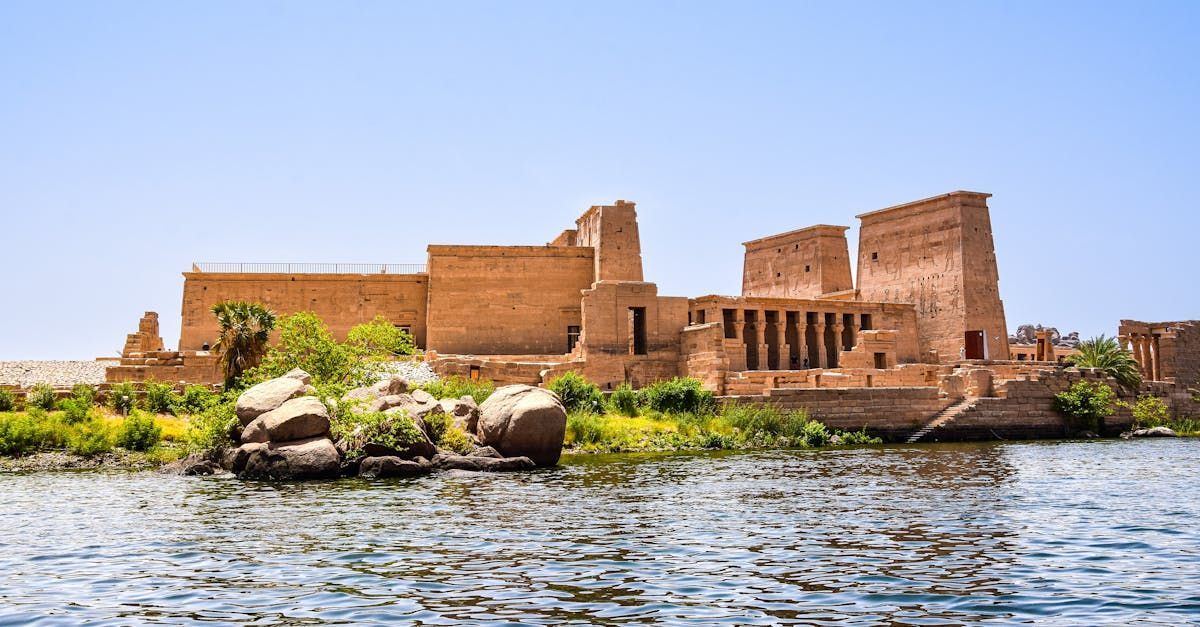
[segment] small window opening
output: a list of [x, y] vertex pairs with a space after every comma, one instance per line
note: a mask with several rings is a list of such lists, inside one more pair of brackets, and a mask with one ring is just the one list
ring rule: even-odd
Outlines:
[[873, 261], [876, 260], [878, 260], [878, 252], [872, 252], [871, 257]]
[[580, 336], [581, 327], [577, 325], [569, 325], [567, 328], [567, 353], [572, 352], [578, 343]]
[[805, 268], [805, 272], [807, 273], [811, 271], [811, 267], [810, 265], [806, 265]]
[[631, 353], [635, 355], [647, 355], [646, 318], [646, 309], [643, 307], [630, 307], [630, 313], [631, 331], [632, 335], [631, 342]]

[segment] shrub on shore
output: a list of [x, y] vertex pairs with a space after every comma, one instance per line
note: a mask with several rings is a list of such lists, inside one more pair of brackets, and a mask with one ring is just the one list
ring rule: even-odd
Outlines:
[[132, 382], [117, 383], [110, 387], [107, 397], [107, 404], [113, 410], [125, 416], [134, 409], [137, 399], [137, 391], [135, 386]]
[[334, 441], [343, 440], [347, 446], [346, 456], [350, 458], [361, 456], [363, 447], [366, 443], [370, 442], [400, 450], [422, 441], [424, 437], [416, 423], [406, 413], [392, 413], [376, 412], [354, 413], [348, 412], [331, 420], [331, 436]]
[[178, 403], [179, 397], [174, 391], [174, 386], [168, 383], [162, 383], [151, 380], [146, 380], [143, 385], [143, 395], [141, 406], [147, 411], [158, 414], [169, 413], [174, 405]]
[[1071, 420], [1072, 428], [1099, 431], [1104, 418], [1114, 413], [1116, 401], [1115, 392], [1108, 385], [1099, 382], [1079, 381], [1067, 390], [1056, 395], [1053, 404], [1053, 408]]
[[124, 419], [116, 435], [116, 444], [123, 448], [134, 451], [145, 451], [157, 445], [161, 441], [162, 429], [151, 415], [136, 411]]
[[1200, 420], [1193, 419], [1188, 417], [1172, 416], [1167, 405], [1161, 398], [1150, 395], [1142, 395], [1134, 403], [1120, 402], [1119, 405], [1130, 409], [1134, 421], [1133, 428], [1138, 429], [1143, 428], [1166, 427], [1171, 429], [1180, 435], [1200, 435]]
[[0, 412], [8, 412], [13, 411], [16, 407], [16, 397], [14, 393], [6, 389], [0, 389]]
[[175, 415], [200, 414], [221, 402], [221, 396], [206, 385], [187, 385], [182, 394], [175, 397], [171, 410]]
[[603, 395], [598, 386], [590, 382], [577, 372], [569, 371], [550, 381], [547, 387], [559, 397], [568, 412], [583, 411], [597, 413], [603, 411]]
[[470, 395], [477, 404], [481, 404], [495, 391], [495, 386], [492, 381], [485, 379], [474, 380], [460, 375], [457, 375], [438, 379], [420, 386], [419, 388], [427, 392], [436, 398], [443, 399], [451, 398], [456, 399]]
[[660, 381], [644, 387], [640, 392], [643, 405], [655, 411], [667, 413], [710, 413], [716, 408], [713, 393], [704, 389], [701, 382], [694, 378], [676, 378], [667, 381]]
[[26, 394], [25, 404], [27, 408], [39, 408], [48, 411], [55, 409], [57, 400], [54, 388], [45, 383], [37, 383]]
[[608, 400], [608, 407], [611, 412], [624, 416], [630, 417], [638, 415], [638, 398], [637, 394], [628, 383], [622, 383], [613, 391]]
[[111, 451], [116, 440], [116, 433], [112, 426], [102, 418], [94, 417], [81, 424], [69, 433], [67, 439], [67, 448], [74, 454], [86, 457], [102, 454]]

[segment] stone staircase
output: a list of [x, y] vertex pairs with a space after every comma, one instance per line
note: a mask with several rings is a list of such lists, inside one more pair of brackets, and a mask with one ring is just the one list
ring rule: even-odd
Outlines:
[[973, 408], [978, 399], [969, 397], [948, 407], [937, 414], [933, 419], [913, 433], [905, 442], [910, 444], [919, 442], [923, 438], [931, 432], [944, 425], [952, 421], [967, 411]]

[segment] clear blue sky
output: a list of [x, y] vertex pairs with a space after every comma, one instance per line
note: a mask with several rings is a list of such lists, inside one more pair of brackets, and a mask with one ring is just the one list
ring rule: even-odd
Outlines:
[[854, 214], [956, 189], [989, 191], [1002, 287], [1010, 328], [1029, 320], [1092, 334], [1114, 333], [1119, 318], [1200, 318], [1194, 198], [1200, 141], [1200, 3], [893, 2], [866, 4], [637, 2], [603, 3], [18, 2], [0, 2], [0, 260], [4, 269], [0, 359], [88, 358], [116, 354], [144, 309], [160, 311], [167, 346], [177, 343], [183, 271], [195, 260], [424, 262], [426, 243], [545, 244], [588, 206], [621, 198], [638, 201], [646, 276], [666, 295], [736, 294], [740, 288], [742, 241], [815, 223], [855, 225]]

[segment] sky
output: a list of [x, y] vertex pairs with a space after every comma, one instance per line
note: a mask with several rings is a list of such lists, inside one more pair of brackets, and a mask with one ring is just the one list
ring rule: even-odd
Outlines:
[[194, 261], [424, 262], [427, 243], [544, 244], [590, 206], [625, 199], [638, 202], [645, 275], [665, 295], [738, 294], [744, 241], [817, 223], [856, 226], [859, 213], [959, 189], [988, 192], [1007, 324], [1039, 323], [1084, 335], [1114, 334], [1120, 319], [1168, 320], [1200, 318], [1193, 245], [1200, 222], [1192, 200], [1200, 143], [1200, 2], [1001, 2], [727, 2], [74, 2], [5, 0], [0, 12], [0, 359], [82, 359], [117, 355], [144, 310], [158, 311], [167, 346], [178, 343], [183, 275]]

